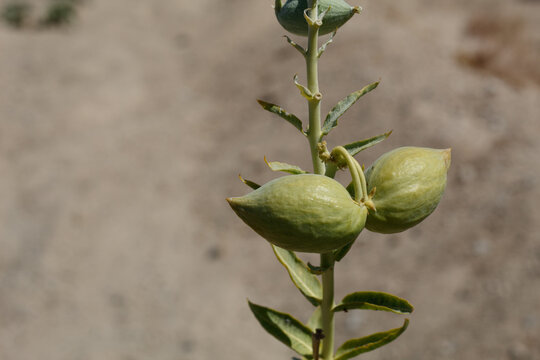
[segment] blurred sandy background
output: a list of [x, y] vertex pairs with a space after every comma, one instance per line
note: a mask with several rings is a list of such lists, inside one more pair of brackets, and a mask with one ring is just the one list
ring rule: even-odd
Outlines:
[[[78, 16], [70, 26], [43, 30], [0, 27], [0, 360], [131, 360], [290, 359], [294, 354], [263, 331], [249, 312], [245, 299], [289, 312], [306, 321], [311, 308], [294, 287], [268, 245], [237, 219], [223, 199], [250, 191], [237, 178], [238, 173], [260, 183], [280, 175], [268, 171], [262, 157], [311, 167], [307, 143], [290, 125], [259, 108], [256, 98], [278, 103], [304, 118], [306, 108], [290, 78], [296, 73], [303, 75], [305, 64], [281, 36], [284, 32], [275, 21], [271, 0], [173, 1], [88, 0], [79, 6]], [[454, 149], [447, 193], [436, 212], [415, 229], [388, 237], [364, 231], [349, 255], [337, 267], [337, 299], [354, 290], [381, 290], [403, 296], [416, 306], [409, 329], [395, 343], [361, 357], [374, 360], [483, 359], [540, 360], [540, 34], [540, 1], [531, 0], [414, 0], [400, 1], [350, 0], [365, 9], [340, 31], [320, 62], [324, 110], [349, 93], [381, 78], [381, 85], [352, 108], [328, 138], [331, 147], [393, 130], [391, 138], [357, 157], [368, 165], [381, 154], [397, 146], [412, 145]], [[393, 314], [354, 311], [338, 315], [338, 342], [399, 326], [403, 318]]]

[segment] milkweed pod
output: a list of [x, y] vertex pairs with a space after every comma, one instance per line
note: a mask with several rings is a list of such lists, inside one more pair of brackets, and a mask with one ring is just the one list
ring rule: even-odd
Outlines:
[[[281, 7], [281, 0], [275, 0], [275, 10], [278, 21], [286, 30], [294, 34], [304, 36], [308, 36], [308, 25], [304, 16], [304, 12], [308, 7], [308, 0], [289, 0]], [[351, 6], [343, 0], [319, 0], [318, 3], [319, 14], [329, 8], [322, 21], [322, 25], [319, 29], [319, 35], [324, 35], [333, 32], [343, 25], [356, 13], [360, 12], [360, 8]]]
[[447, 174], [451, 159], [451, 149], [442, 150], [416, 147], [401, 147], [382, 155], [365, 173], [368, 187], [368, 192], [375, 191], [372, 200], [377, 211], [369, 211], [366, 228], [371, 231], [381, 233], [395, 233], [403, 231], [412, 227], [419, 223], [433, 212], [437, 206], [442, 196], [446, 186]]
[[367, 215], [366, 207], [354, 201], [343, 186], [336, 181], [323, 175], [307, 174], [280, 177], [271, 181], [254, 191], [244, 196], [227, 199], [231, 207], [244, 222], [270, 243], [291, 251], [322, 253], [333, 251], [355, 240], [364, 227]]

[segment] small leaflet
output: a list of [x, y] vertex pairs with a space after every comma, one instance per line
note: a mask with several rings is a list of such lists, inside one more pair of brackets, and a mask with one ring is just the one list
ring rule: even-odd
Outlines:
[[319, 48], [317, 56], [319, 59], [326, 50], [327, 46], [333, 42], [333, 38], [334, 38], [337, 32], [337, 28], [330, 36], [330, 38]]
[[293, 78], [293, 80], [296, 86], [300, 91], [301, 95], [308, 100], [312, 101], [311, 100], [315, 97], [314, 96], [310, 90], [298, 82], [298, 76], [296, 73]]
[[366, 291], [361, 291], [349, 294], [343, 298], [341, 302], [332, 309], [332, 312], [345, 311], [356, 309], [386, 311], [400, 314], [411, 313], [414, 309], [412, 305], [406, 300], [398, 297], [394, 295], [382, 292]]
[[271, 162], [267, 161], [266, 157], [265, 156], [264, 160], [268, 167], [273, 171], [280, 171], [288, 173], [295, 175], [302, 174], [307, 174], [308, 172], [301, 169], [300, 167], [293, 165], [281, 162], [273, 161]]
[[286, 269], [293, 283], [308, 300], [312, 305], [317, 306], [322, 302], [322, 287], [317, 277], [311, 273], [303, 261], [298, 258], [294, 252], [272, 245], [275, 254], [278, 260]]
[[248, 301], [250, 309], [264, 329], [278, 340], [302, 356], [312, 356], [312, 334], [310, 329], [289, 314], [284, 313], [252, 303]]
[[383, 332], [377, 333], [361, 338], [348, 340], [338, 348], [335, 354], [334, 360], [347, 360], [366, 352], [374, 350], [391, 342], [400, 336], [407, 328], [409, 323], [409, 319], [405, 319], [404, 323], [402, 327]]
[[239, 174], [240, 175], [238, 175], [241, 181], [248, 186], [254, 190], [255, 190], [261, 187], [260, 185], [252, 181], [245, 179]]
[[277, 105], [260, 100], [257, 100], [260, 105], [266, 110], [275, 114], [279, 116], [291, 124], [301, 132], [304, 134], [302, 122], [300, 119], [293, 114], [289, 113], [279, 106]]
[[328, 114], [324, 122], [322, 129], [322, 133], [321, 138], [329, 133], [333, 128], [337, 126], [339, 118], [361, 97], [376, 88], [379, 84], [379, 82], [375, 82], [362, 88], [362, 89], [352, 93], [339, 102]]
[[285, 35], [282, 35], [286, 38], [287, 42], [297, 50], [304, 56], [306, 56], [307, 52], [303, 47], [292, 40], [289, 36]]
[[360, 152], [381, 142], [387, 138], [391, 135], [392, 131], [390, 131], [383, 134], [367, 139], [351, 143], [343, 146], [353, 157]]

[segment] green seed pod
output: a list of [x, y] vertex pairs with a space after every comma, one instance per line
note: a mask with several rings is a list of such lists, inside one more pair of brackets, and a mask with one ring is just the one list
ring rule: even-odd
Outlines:
[[326, 176], [310, 174], [302, 174], [281, 177], [271, 181], [254, 191], [242, 197], [231, 198], [227, 199], [232, 208], [243, 221], [261, 236], [271, 243], [288, 250], [304, 252], [323, 253], [332, 251], [354, 241], [364, 227], [367, 215], [366, 207], [354, 201], [343, 186], [336, 181]]
[[[304, 36], [308, 36], [308, 25], [303, 13], [308, 7], [308, 0], [289, 0], [281, 7], [281, 0], [275, 0], [275, 10], [278, 21], [286, 30], [294, 34]], [[319, 29], [319, 35], [324, 35], [333, 32], [343, 25], [356, 13], [360, 12], [360, 8], [351, 6], [343, 0], [319, 0], [318, 3], [319, 14], [329, 8], [322, 21], [322, 25]]]
[[389, 152], [381, 156], [365, 173], [369, 193], [375, 191], [372, 200], [377, 211], [369, 211], [366, 228], [371, 231], [381, 233], [397, 233], [412, 227], [419, 223], [435, 210], [444, 192], [447, 179], [447, 171], [450, 165], [451, 155], [450, 149], [443, 150], [414, 147], [402, 147]]

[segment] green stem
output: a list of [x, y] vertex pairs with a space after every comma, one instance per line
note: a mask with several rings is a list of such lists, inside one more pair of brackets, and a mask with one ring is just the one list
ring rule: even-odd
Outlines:
[[324, 254], [321, 254], [321, 267], [328, 269], [322, 274], [323, 296], [321, 307], [321, 312], [323, 332], [324, 335], [322, 351], [322, 356], [324, 360], [333, 360], [334, 348], [334, 314], [331, 310], [334, 305], [334, 262], [335, 264], [333, 253], [328, 253]]
[[[318, 26], [310, 25], [308, 32], [308, 46], [305, 58], [307, 71], [308, 88], [311, 93], [315, 95], [308, 103], [309, 113], [309, 123], [308, 138], [310, 146], [313, 165], [314, 173], [322, 175], [325, 173], [325, 163], [319, 158], [318, 145], [321, 135], [321, 125], [320, 108], [321, 98], [318, 81], [318, 34], [319, 30]], [[333, 360], [334, 344], [334, 315], [331, 310], [334, 305], [334, 260], [332, 252], [325, 254], [321, 254], [321, 267], [328, 269], [322, 274], [323, 297], [321, 305], [322, 321], [323, 332], [324, 336], [322, 348], [322, 355], [325, 360]], [[309, 0], [310, 16], [313, 21], [318, 21], [318, 7], [317, 0]]]
[[[315, 97], [308, 101], [309, 117], [309, 127], [308, 138], [310, 146], [314, 172], [321, 175], [325, 173], [325, 163], [319, 158], [318, 151], [318, 144], [321, 134], [321, 125], [320, 108], [321, 98], [318, 81], [318, 34], [319, 30], [318, 26], [310, 26], [308, 30], [308, 46], [305, 58], [306, 61], [308, 88]], [[309, 15], [315, 22], [318, 18], [318, 9], [317, 0], [310, 0], [309, 3], [311, 10]]]
[[326, 164], [326, 170], [325, 174], [327, 177], [334, 178], [338, 168], [337, 166], [334, 162], [330, 162]]

